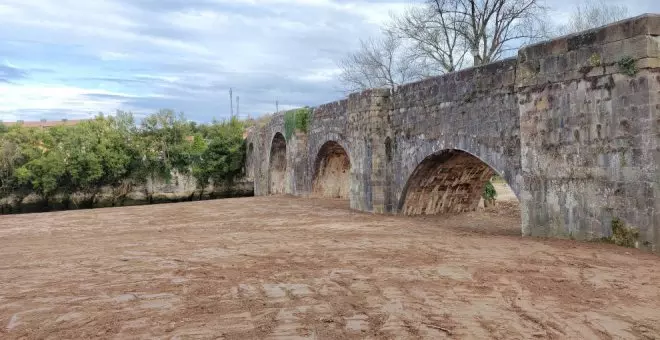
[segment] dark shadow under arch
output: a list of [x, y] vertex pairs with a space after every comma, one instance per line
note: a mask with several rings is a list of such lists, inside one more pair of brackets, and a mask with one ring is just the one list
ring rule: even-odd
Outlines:
[[399, 201], [399, 212], [406, 215], [430, 215], [448, 213], [458, 213], [477, 210], [485, 185], [497, 172], [486, 163], [476, 156], [462, 150], [450, 149], [432, 154], [419, 163], [407, 181]]
[[254, 153], [254, 145], [251, 141], [248, 146], [246, 154], [245, 171], [247, 175], [248, 178], [254, 178], [254, 159], [253, 161]]
[[338, 143], [334, 141], [328, 141], [322, 145], [316, 157], [312, 187], [313, 196], [348, 199], [350, 187], [350, 162], [349, 157], [345, 149]]
[[286, 141], [283, 135], [279, 132], [274, 135], [271, 145], [269, 168], [269, 194], [285, 194], [285, 184], [287, 164], [286, 155]]
[[394, 199], [392, 189], [392, 184], [394, 180], [393, 175], [393, 171], [392, 167], [393, 155], [392, 140], [389, 136], [386, 137], [384, 142], [386, 161], [384, 169], [385, 174], [384, 191], [384, 204], [385, 212], [392, 213], [394, 209]]

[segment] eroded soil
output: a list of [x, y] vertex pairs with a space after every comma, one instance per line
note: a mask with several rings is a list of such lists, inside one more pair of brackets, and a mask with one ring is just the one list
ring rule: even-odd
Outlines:
[[501, 203], [499, 209], [454, 216], [412, 218], [366, 214], [347, 210], [347, 201], [277, 197], [260, 197], [148, 206], [23, 215], [0, 216], [0, 339], [162, 338], [167, 339], [260, 339], [264, 338], [373, 339], [429, 338], [538, 339], [649, 339], [660, 338], [660, 256], [604, 244], [522, 238], [516, 204]]

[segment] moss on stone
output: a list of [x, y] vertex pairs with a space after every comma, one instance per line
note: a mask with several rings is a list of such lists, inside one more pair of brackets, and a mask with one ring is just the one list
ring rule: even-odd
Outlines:
[[638, 70], [635, 64], [635, 60], [631, 57], [627, 56], [626, 57], [622, 57], [618, 62], [617, 60], [617, 64], [622, 73], [623, 73], [631, 77], [636, 75], [638, 71]]

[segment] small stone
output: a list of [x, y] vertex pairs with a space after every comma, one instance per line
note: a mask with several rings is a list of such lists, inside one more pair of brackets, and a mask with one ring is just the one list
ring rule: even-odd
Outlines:
[[134, 300], [138, 299], [136, 298], [138, 297], [134, 294], [125, 294], [115, 297], [115, 301], [120, 302], [126, 302]]
[[14, 314], [10, 320], [6, 328], [8, 329], [6, 330], [11, 330], [17, 326], [20, 322], [18, 320], [18, 315], [16, 314]]

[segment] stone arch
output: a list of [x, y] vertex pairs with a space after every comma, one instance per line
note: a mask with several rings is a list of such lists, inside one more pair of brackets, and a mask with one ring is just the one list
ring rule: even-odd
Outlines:
[[282, 133], [278, 132], [273, 137], [270, 150], [269, 165], [269, 194], [284, 194], [286, 187], [285, 185], [286, 181], [287, 159], [286, 160], [287, 150], [286, 141]]
[[314, 166], [314, 173], [312, 183], [312, 193], [316, 196], [348, 199], [350, 188], [350, 170], [351, 164], [347, 151], [337, 141], [328, 141], [322, 145], [317, 154]]
[[458, 213], [476, 210], [486, 184], [494, 175], [499, 174], [491, 166], [478, 157], [468, 152], [457, 149], [446, 149], [432, 154], [421, 161], [409, 177], [403, 190], [399, 203], [399, 211], [406, 215], [429, 215], [447, 213]]

